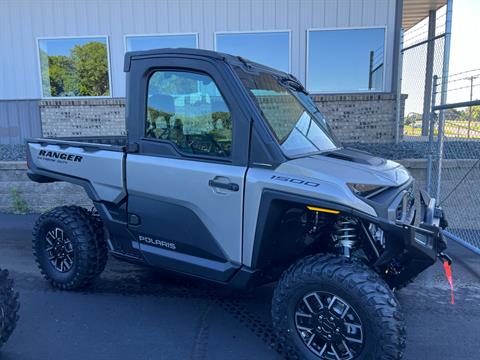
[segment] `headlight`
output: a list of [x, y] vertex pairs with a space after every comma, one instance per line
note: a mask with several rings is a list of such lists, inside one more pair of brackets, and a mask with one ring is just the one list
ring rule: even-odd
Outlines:
[[361, 184], [347, 183], [347, 185], [350, 189], [353, 192], [358, 195], [363, 197], [367, 197], [367, 198], [375, 195], [383, 191], [388, 188], [387, 186], [370, 184]]

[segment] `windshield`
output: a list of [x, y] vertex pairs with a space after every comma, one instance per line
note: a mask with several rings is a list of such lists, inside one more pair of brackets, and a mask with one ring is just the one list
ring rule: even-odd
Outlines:
[[337, 149], [339, 145], [328, 124], [302, 86], [291, 78], [277, 76], [264, 70], [253, 73], [247, 72], [236, 66], [235, 70], [258, 106], [286, 156], [291, 157]]

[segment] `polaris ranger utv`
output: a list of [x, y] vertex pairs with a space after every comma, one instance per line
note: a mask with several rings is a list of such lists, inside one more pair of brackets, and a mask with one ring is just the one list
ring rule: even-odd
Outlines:
[[182, 49], [163, 49], [126, 53], [124, 69], [127, 75], [126, 138], [32, 139], [28, 141], [29, 177], [36, 182], [66, 181], [83, 186], [95, 205], [95, 212], [73, 206], [56, 208], [40, 216], [33, 232], [34, 253], [43, 274], [56, 288], [75, 289], [89, 284], [105, 267], [108, 248], [114, 257], [182, 273], [235, 287], [246, 288], [278, 281], [273, 297], [272, 313], [273, 323], [290, 356], [305, 359], [400, 359], [405, 348], [405, 327], [402, 312], [392, 290], [405, 284], [433, 263], [446, 247], [441, 230], [445, 225], [442, 212], [429, 197], [423, 194], [420, 221], [415, 223], [413, 180], [402, 165], [341, 146], [332, 133], [327, 122], [297, 79], [290, 75], [234, 56], [204, 50]]

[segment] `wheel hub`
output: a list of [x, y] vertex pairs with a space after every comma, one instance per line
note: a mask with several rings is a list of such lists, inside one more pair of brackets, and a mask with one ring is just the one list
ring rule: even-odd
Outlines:
[[74, 255], [73, 252], [73, 246], [71, 241], [61, 228], [57, 227], [47, 232], [45, 246], [45, 250], [47, 254], [50, 264], [58, 271], [63, 272], [61, 273], [68, 272], [73, 266]]
[[364, 341], [363, 336], [363, 327], [358, 315], [351, 305], [344, 300], [330, 293], [318, 291], [309, 293], [302, 298], [297, 305], [295, 315], [295, 325], [300, 336], [306, 347], [321, 359], [343, 360], [354, 359], [362, 350]]
[[323, 309], [320, 313], [316, 318], [316, 331], [325, 341], [329, 341], [336, 340], [344, 334], [344, 330], [343, 321], [332, 313], [329, 309]]

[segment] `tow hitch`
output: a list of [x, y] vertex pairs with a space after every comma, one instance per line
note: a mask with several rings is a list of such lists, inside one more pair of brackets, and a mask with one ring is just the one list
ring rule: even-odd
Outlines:
[[438, 257], [442, 262], [443, 263], [447, 262], [449, 266], [451, 265], [453, 261], [451, 257], [447, 254], [443, 253], [445, 252], [440, 252], [438, 255]]

